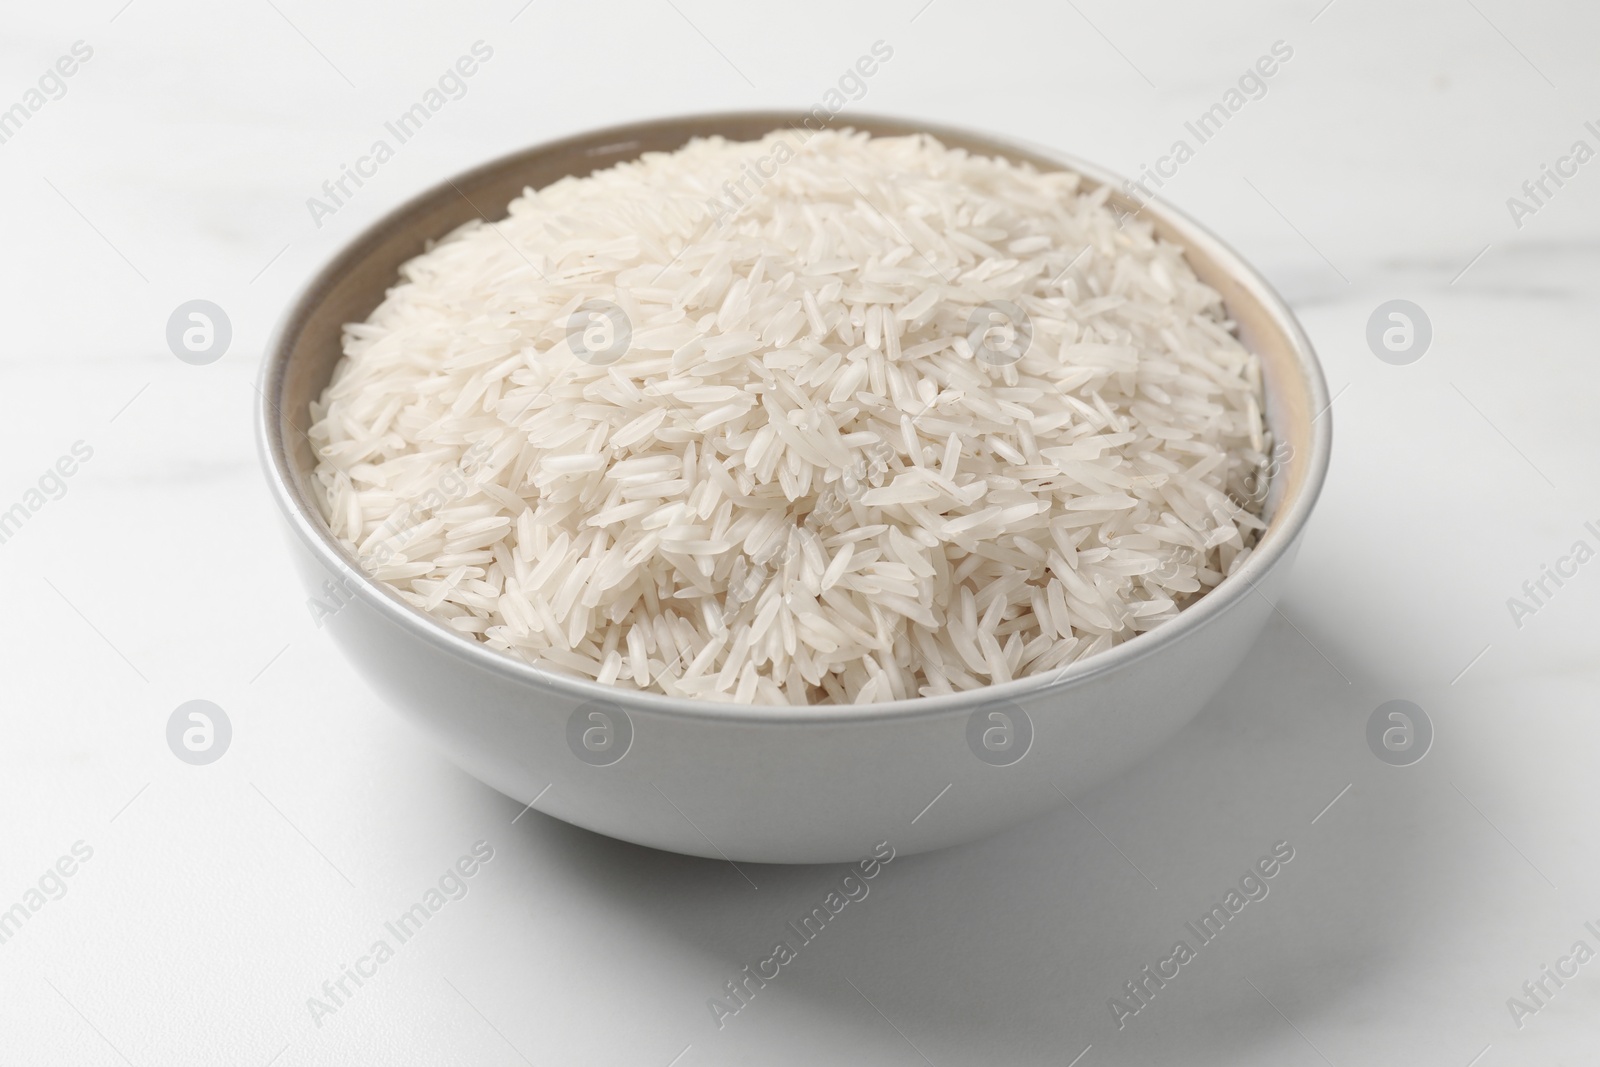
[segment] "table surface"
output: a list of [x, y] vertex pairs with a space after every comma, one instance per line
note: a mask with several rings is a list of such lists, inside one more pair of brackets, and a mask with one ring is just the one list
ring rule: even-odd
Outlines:
[[[0, 749], [0, 909], [23, 907], [0, 951], [0, 1062], [22, 1064], [1018, 1064], [1593, 1064], [1600, 1021], [1600, 883], [1596, 633], [1600, 596], [1596, 328], [1600, 323], [1600, 127], [1593, 5], [1474, 0], [1126, 5], [824, 2], [762, 12], [732, 2], [361, 4], [97, 2], [8, 11], [0, 105], [25, 111], [0, 151], [7, 334], [0, 370], [0, 511], [22, 503], [27, 520], [1, 544], [6, 738]], [[555, 136], [653, 115], [816, 104], [878, 40], [894, 51], [844, 110], [910, 115], [1049, 145], [1122, 171], [1176, 170], [1161, 192], [1232, 242], [1281, 288], [1315, 341], [1336, 398], [1333, 470], [1280, 614], [1214, 702], [1149, 762], [1071, 806], [979, 844], [895, 861], [852, 909], [721, 1030], [706, 1005], [841, 873], [829, 867], [747, 867], [653, 853], [531, 814], [448, 764], [383, 706], [314, 624], [289, 566], [252, 447], [253, 380], [267, 331], [309, 272], [362, 227], [416, 191], [473, 163]], [[1112, 1007], [1235, 882], [1278, 841], [1294, 850], [1269, 889], [1132, 1015]], [[330, 213], [307, 206], [479, 40], [493, 50], [458, 94]], [[168, 350], [167, 317], [192, 298], [224, 308], [234, 336], [218, 362], [189, 366]], [[224, 759], [191, 767], [168, 750], [168, 717], [195, 698], [225, 709], [233, 736]], [[1434, 731], [1425, 759], [1395, 767], [1368, 747], [1368, 719], [1388, 700], [1412, 701]], [[1373, 313], [1395, 298], [1420, 306], [1432, 330], [1422, 359], [1386, 363], [1366, 340]], [[427, 926], [402, 943], [385, 928], [477, 844], [490, 858]], [[1236, 111], [1179, 166], [1160, 159], [1245, 77]], [[323, 991], [383, 938], [394, 952], [335, 1005]], [[1293, 54], [1258, 84], [1245, 75], [1278, 42]]]

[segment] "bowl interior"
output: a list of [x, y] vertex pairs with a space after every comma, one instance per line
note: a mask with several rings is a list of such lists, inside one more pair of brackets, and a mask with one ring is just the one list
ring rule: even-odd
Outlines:
[[[506, 205], [526, 188], [541, 188], [568, 175], [582, 176], [651, 151], [672, 151], [696, 136], [720, 135], [732, 140], [754, 140], [775, 129], [802, 126], [810, 118], [802, 112], [758, 112], [665, 119], [602, 130], [531, 148], [476, 168], [414, 198], [372, 226], [338, 254], [308, 286], [282, 324], [268, 352], [262, 391], [265, 453], [281, 494], [319, 536], [325, 552], [359, 575], [360, 565], [332, 538], [316, 501], [312, 472], [317, 462], [308, 439], [309, 405], [325, 389], [340, 358], [342, 325], [365, 320], [397, 278], [401, 264], [424, 251], [428, 244], [474, 218], [504, 218]], [[1284, 549], [1303, 523], [1323, 479], [1329, 447], [1326, 389], [1310, 345], [1291, 313], [1268, 284], [1221, 241], [1159, 200], [1140, 205], [1124, 193], [1120, 178], [1095, 166], [1060, 155], [1046, 155], [969, 132], [896, 119], [852, 116], [838, 124], [883, 137], [928, 132], [948, 145], [1049, 170], [1067, 169], [1082, 173], [1091, 186], [1111, 185], [1110, 201], [1124, 211], [1140, 211], [1160, 236], [1181, 246], [1197, 276], [1220, 293], [1245, 345], [1262, 358], [1267, 420], [1281, 454], [1264, 507], [1269, 525], [1247, 567]], [[1093, 660], [1158, 639], [1195, 611], [1226, 592], [1235, 575], [1163, 627], [1138, 635]], [[477, 643], [427, 619], [447, 639], [469, 646]], [[391, 603], [422, 620], [427, 618], [385, 589]]]

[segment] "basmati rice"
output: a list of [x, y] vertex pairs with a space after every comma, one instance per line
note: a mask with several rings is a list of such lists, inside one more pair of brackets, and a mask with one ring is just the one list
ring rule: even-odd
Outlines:
[[1077, 177], [948, 149], [932, 138], [782, 131], [750, 144], [710, 138], [521, 195], [502, 222], [466, 224], [402, 267], [401, 279], [367, 321], [346, 326], [344, 357], [312, 413], [320, 503], [332, 531], [375, 577], [458, 632], [552, 670], [680, 697], [751, 703], [873, 702], [968, 690], [1062, 667], [1168, 621], [1240, 565], [1258, 538], [1267, 464], [1259, 363], [1235, 338], [1218, 293], [1198, 281], [1180, 251]]

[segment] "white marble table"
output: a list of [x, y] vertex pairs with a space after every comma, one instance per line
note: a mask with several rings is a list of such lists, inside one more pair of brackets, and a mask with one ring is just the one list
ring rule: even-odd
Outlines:
[[[1581, 540], [1598, 549], [1596, 299], [1600, 292], [1600, 162], [1561, 163], [1579, 138], [1600, 149], [1595, 8], [1570, 2], [1302, 3], [979, 5], [963, 0], [809, 4], [763, 12], [721, 0], [582, 5], [516, 0], [461, 5], [97, 2], [10, 9], [0, 47], [0, 108], [24, 104], [0, 148], [6, 341], [0, 372], [0, 509], [25, 508], [0, 548], [5, 734], [0, 750], [0, 910], [23, 905], [0, 949], [0, 1062], [23, 1064], [1073, 1064], [1592, 1064], [1600, 1041], [1600, 962], [1572, 958], [1575, 941], [1599, 951], [1600, 562], [1585, 562], [1516, 619], [1507, 602]], [[1190, 729], [1136, 772], [1063, 810], [979, 845], [895, 861], [855, 907], [719, 1031], [706, 1004], [836, 877], [828, 868], [750, 868], [757, 890], [724, 864], [646, 852], [528, 813], [451, 767], [382, 707], [316, 627], [288, 570], [251, 442], [252, 379], [268, 327], [314, 266], [379, 213], [464, 165], [567, 132], [658, 114], [814, 103], [878, 40], [895, 53], [848, 107], [993, 129], [1134, 172], [1158, 158], [1278, 40], [1293, 52], [1162, 190], [1261, 264], [1301, 313], [1337, 392], [1334, 470], [1282, 613], [1240, 671]], [[1109, 1004], [1278, 841], [1295, 850], [1269, 888], [1122, 1026]], [[479, 40], [493, 57], [338, 210], [314, 221], [307, 203]], [[200, 297], [226, 309], [234, 338], [220, 362], [191, 367], [169, 353], [163, 330], [174, 307]], [[192, 698], [216, 702], [232, 720], [231, 748], [208, 767], [180, 763], [164, 738], [169, 715]], [[1367, 719], [1394, 698], [1422, 707], [1436, 735], [1422, 762], [1391, 767], [1368, 750]], [[1423, 307], [1434, 336], [1420, 361], [1391, 366], [1368, 349], [1367, 318], [1391, 298]], [[454, 899], [402, 945], [385, 929], [480, 840], [493, 852]], [[307, 1008], [381, 937], [397, 947], [329, 1012]], [[1570, 175], [1517, 213], [1506, 203], [1548, 163]], [[46, 76], [79, 40], [93, 53], [62, 80]]]

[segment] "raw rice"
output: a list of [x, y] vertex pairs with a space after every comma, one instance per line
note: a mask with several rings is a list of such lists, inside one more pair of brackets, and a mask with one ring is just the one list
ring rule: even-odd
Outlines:
[[[1062, 667], [1167, 621], [1238, 567], [1258, 538], [1267, 459], [1258, 360], [1235, 339], [1218, 294], [1197, 280], [1179, 250], [1071, 175], [948, 150], [932, 138], [782, 131], [748, 144], [710, 138], [521, 195], [501, 223], [468, 223], [402, 267], [401, 279], [366, 322], [346, 326], [343, 361], [312, 413], [321, 503], [332, 531], [374, 576], [457, 631], [548, 669], [625, 687], [709, 700], [791, 704], [883, 701], [972, 689]], [[1015, 328], [984, 333], [999, 307]]]

